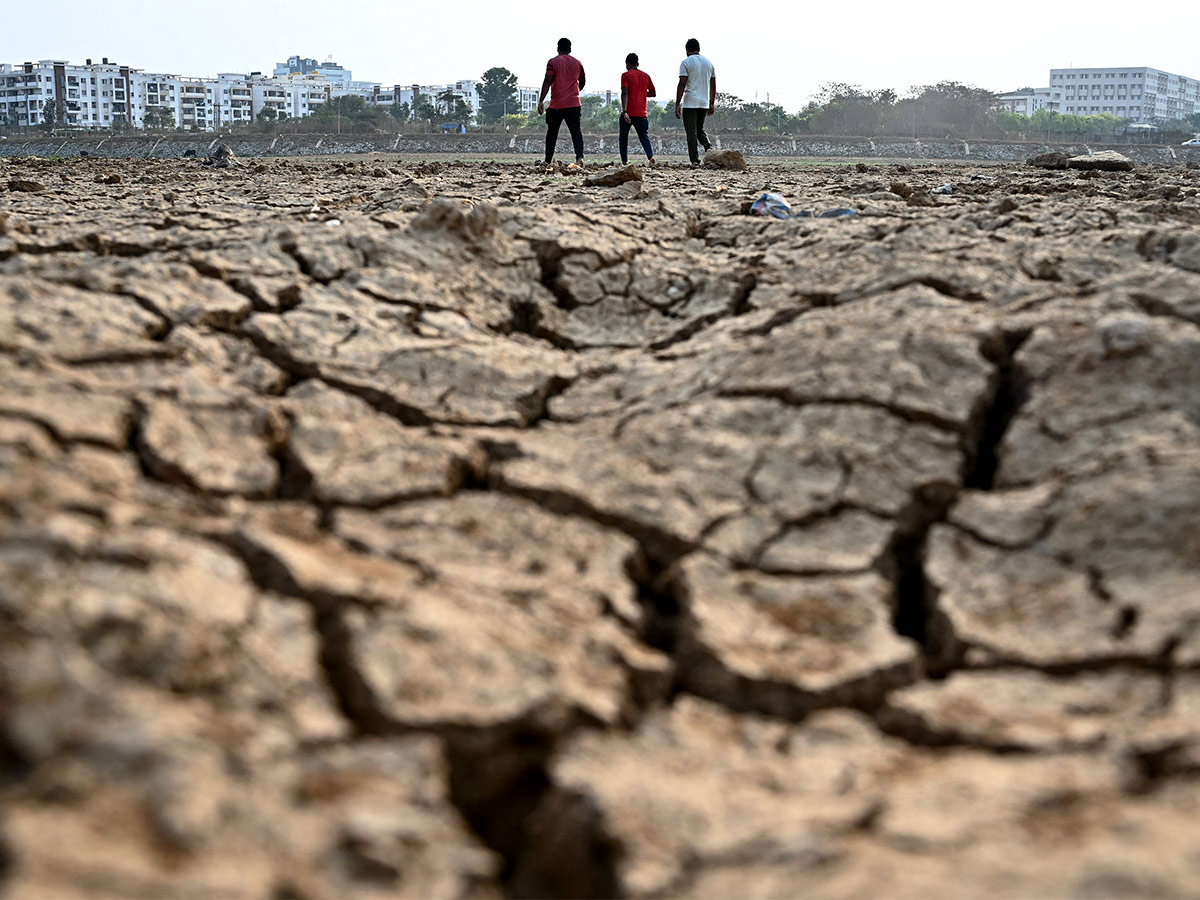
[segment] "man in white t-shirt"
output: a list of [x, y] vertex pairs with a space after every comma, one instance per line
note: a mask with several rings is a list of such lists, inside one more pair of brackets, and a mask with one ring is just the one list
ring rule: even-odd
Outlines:
[[682, 118], [686, 133], [689, 157], [693, 166], [700, 165], [697, 143], [703, 146], [706, 152], [712, 147], [704, 128], [705, 117], [715, 112], [716, 85], [715, 68], [709, 60], [700, 54], [700, 43], [693, 37], [685, 43], [687, 55], [680, 68], [675, 109], [676, 118]]

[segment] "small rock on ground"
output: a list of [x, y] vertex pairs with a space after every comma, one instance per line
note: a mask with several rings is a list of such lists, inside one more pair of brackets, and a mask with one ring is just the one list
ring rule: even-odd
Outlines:
[[705, 154], [703, 163], [706, 168], [725, 169], [736, 171], [744, 171], [748, 168], [745, 158], [741, 152], [736, 150], [713, 150]]

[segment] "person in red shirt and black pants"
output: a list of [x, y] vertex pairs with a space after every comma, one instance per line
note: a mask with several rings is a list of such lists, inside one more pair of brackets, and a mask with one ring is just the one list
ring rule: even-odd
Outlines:
[[547, 128], [545, 161], [548, 166], [552, 162], [560, 126], [565, 121], [571, 136], [578, 164], [582, 165], [584, 158], [583, 139], [581, 129], [581, 107], [580, 92], [585, 85], [586, 77], [582, 64], [571, 55], [572, 44], [568, 38], [560, 38], [557, 45], [558, 55], [548, 61], [546, 73], [541, 89], [537, 111], [540, 116], [545, 112], [544, 103], [547, 93], [552, 88], [550, 108], [547, 114]]
[[651, 165], [656, 163], [651, 143], [648, 136], [648, 120], [647, 97], [656, 97], [656, 89], [650, 77], [639, 69], [639, 56], [635, 53], [629, 53], [626, 58], [626, 70], [621, 79], [621, 102], [622, 114], [619, 121], [619, 148], [622, 165], [628, 162], [628, 136], [631, 127], [635, 129], [642, 146]]

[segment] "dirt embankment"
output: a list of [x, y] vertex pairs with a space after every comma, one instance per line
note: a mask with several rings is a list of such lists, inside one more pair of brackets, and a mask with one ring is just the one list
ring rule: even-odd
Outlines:
[[[542, 155], [544, 138], [535, 132], [517, 135], [493, 134], [264, 135], [220, 136], [209, 134], [157, 136], [86, 136], [15, 138], [0, 142], [0, 157], [36, 156], [46, 158], [86, 155], [120, 159], [176, 159], [190, 151], [201, 157], [221, 142], [227, 142], [240, 157], [305, 157], [356, 154], [434, 154], [503, 156]], [[738, 150], [757, 158], [842, 158], [1018, 162], [1053, 149], [1073, 155], [1114, 148], [1141, 163], [1173, 166], [1200, 161], [1200, 148], [1152, 145], [1047, 144], [1034, 141], [966, 141], [959, 139], [862, 138], [817, 136], [773, 137], [713, 134], [717, 147]], [[683, 133], [652, 133], [652, 143], [658, 156], [688, 156]], [[615, 157], [618, 145], [616, 135], [584, 135], [586, 154]], [[560, 136], [560, 152], [570, 151], [568, 140]]]
[[[1200, 174], [1184, 167], [1101, 173], [955, 165], [753, 166], [741, 174], [663, 167], [612, 188], [585, 186], [578, 172], [498, 163], [439, 165], [381, 156], [341, 161], [266, 160], [215, 171], [192, 161], [36, 160], [1, 164], [0, 232], [0, 894], [7, 896], [796, 896], [848, 897], [1193, 896], [1200, 877], [1193, 836], [1200, 788]], [[783, 194], [796, 210], [852, 209], [844, 218], [756, 219], [746, 210], [764, 189]]]

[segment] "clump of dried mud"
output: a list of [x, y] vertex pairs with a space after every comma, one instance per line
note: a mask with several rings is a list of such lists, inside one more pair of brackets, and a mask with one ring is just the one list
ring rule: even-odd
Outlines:
[[[1200, 797], [1200, 210], [1194, 169], [1099, 173], [968, 166], [753, 166], [738, 174], [664, 167], [612, 188], [584, 186], [584, 174], [499, 163], [424, 164], [382, 157], [349, 161], [259, 161], [220, 171], [191, 162], [13, 161], [1, 173], [0, 263], [0, 890], [6, 896], [893, 896], [1190, 896], [1200, 881], [1193, 826]], [[765, 220], [745, 214], [761, 191], [781, 192], [797, 210], [855, 209], [849, 218]]]

